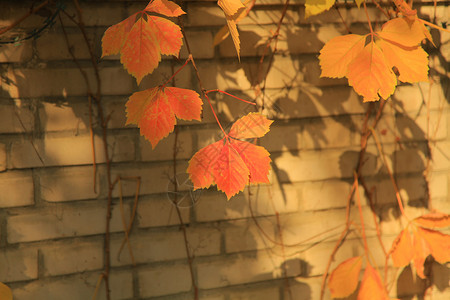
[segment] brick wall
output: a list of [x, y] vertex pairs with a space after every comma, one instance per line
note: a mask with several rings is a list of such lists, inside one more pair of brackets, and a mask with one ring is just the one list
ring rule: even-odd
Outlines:
[[[335, 10], [305, 20], [302, 1], [291, 1], [280, 34], [277, 53], [267, 76], [264, 113], [275, 120], [269, 133], [260, 143], [270, 151], [273, 162], [269, 184], [247, 189], [229, 201], [214, 188], [183, 195], [189, 196], [180, 209], [191, 254], [194, 277], [202, 300], [262, 299], [275, 300], [319, 299], [321, 278], [332, 250], [345, 223], [345, 209], [360, 148], [360, 132], [367, 107], [344, 81], [321, 78], [317, 55], [324, 42], [346, 31]], [[104, 266], [104, 237], [108, 182], [100, 127], [94, 114], [94, 143], [90, 136], [89, 109], [83, 76], [69, 54], [61, 26], [57, 17], [55, 23], [38, 38], [0, 46], [0, 280], [12, 288], [15, 299], [91, 299]], [[99, 63], [104, 112], [108, 119], [108, 143], [113, 177], [141, 177], [137, 214], [130, 238], [135, 266], [126, 247], [119, 253], [124, 236], [122, 211], [127, 222], [133, 208], [136, 180], [125, 180], [114, 189], [111, 225], [111, 264], [110, 283], [112, 299], [193, 299], [193, 290], [183, 234], [171, 197], [173, 174], [174, 133], [165, 139], [153, 150], [135, 127], [125, 125], [124, 105], [129, 95], [136, 90], [160, 84], [171, 75], [172, 60], [165, 58], [155, 73], [146, 77], [138, 89], [133, 78], [124, 71], [116, 55], [100, 60], [102, 35], [105, 29], [144, 7], [147, 1], [83, 1], [82, 8], [87, 34]], [[429, 48], [432, 83], [399, 86], [387, 105], [376, 131], [391, 169], [396, 172], [396, 179], [410, 217], [423, 214], [428, 206], [448, 213], [450, 209], [448, 192], [450, 161], [448, 66], [450, 34], [431, 30], [437, 48]], [[182, 5], [187, 14], [184, 20], [188, 39], [206, 89], [222, 89], [249, 99], [254, 98], [257, 64], [265, 41], [275, 31], [283, 6], [282, 0], [258, 0], [255, 9], [239, 24], [242, 50], [239, 65], [230, 39], [215, 48], [211, 46], [214, 35], [224, 23], [223, 14], [214, 1], [185, 1]], [[403, 226], [396, 208], [395, 194], [374, 139], [370, 139], [363, 171], [368, 187], [376, 193], [375, 213], [381, 224], [382, 238], [388, 248]], [[183, 184], [188, 160], [196, 151], [219, 137], [219, 131], [209, 108], [204, 105], [203, 122], [183, 122], [178, 126], [177, 179]], [[411, 299], [409, 295], [422, 295], [427, 281], [412, 278], [410, 267], [400, 272], [391, 272], [392, 296]], [[74, 53], [91, 83], [96, 84], [81, 32], [67, 17], [61, 15]], [[238, 101], [218, 95], [212, 100], [224, 125], [254, 109]], [[384, 255], [378, 244], [372, 212], [364, 194], [360, 191], [370, 247], [380, 267], [384, 265]], [[9, 25], [29, 10], [32, 1], [2, 1], [0, 5], [0, 27]], [[433, 299], [449, 299], [449, 268], [432, 262]], [[367, 31], [365, 15], [353, 5], [341, 7], [340, 12], [355, 33]], [[363, 251], [359, 232], [353, 231], [338, 252], [332, 265]], [[186, 68], [176, 78], [176, 86], [198, 89], [193, 69]], [[42, 25], [45, 18], [34, 14], [12, 32], [27, 32]], [[441, 2], [436, 9], [438, 24], [448, 21], [448, 2]], [[433, 15], [432, 1], [417, 7], [425, 19]], [[384, 20], [378, 10], [370, 7], [369, 14], [373, 22]], [[94, 176], [92, 146], [96, 149], [97, 172]], [[70, 1], [64, 4], [68, 14], [76, 13]], [[96, 299], [106, 299], [103, 284]], [[351, 216], [358, 224], [359, 218], [356, 208]], [[180, 57], [188, 56], [184, 47]], [[190, 190], [187, 183], [179, 188]]]

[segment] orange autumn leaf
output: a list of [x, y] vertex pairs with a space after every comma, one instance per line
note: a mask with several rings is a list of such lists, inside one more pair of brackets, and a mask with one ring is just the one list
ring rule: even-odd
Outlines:
[[3, 300], [12, 300], [13, 298], [12, 292], [10, 288], [6, 285], [1, 282], [0, 283], [0, 299]]
[[381, 300], [389, 300], [389, 297], [383, 284], [379, 274], [370, 264], [368, 264], [364, 273], [357, 299], [360, 300], [374, 299]]
[[358, 283], [359, 274], [361, 269], [362, 263], [362, 257], [358, 256], [346, 260], [338, 265], [332, 272], [329, 279], [328, 284], [331, 294], [333, 298], [341, 298], [346, 297], [350, 295], [356, 290]]
[[240, 61], [240, 44], [239, 35], [236, 24], [241, 12], [245, 9], [245, 7], [240, 0], [218, 0], [218, 4], [222, 9], [225, 15], [229, 32], [230, 32], [235, 48], [237, 52], [238, 58]]
[[185, 13], [176, 3], [166, 0], [154, 0], [149, 3], [145, 9], [145, 11], [152, 12], [167, 16], [168, 17], [177, 17]]
[[105, 56], [114, 55], [119, 53], [125, 42], [127, 36], [134, 24], [137, 14], [133, 14], [133, 15], [115, 25], [111, 26], [106, 30], [102, 39], [102, 58]]
[[230, 130], [229, 135], [235, 138], [239, 139], [254, 138], [258, 138], [263, 136], [270, 130], [269, 128], [273, 121], [268, 119], [262, 115], [258, 113], [250, 113], [236, 121], [232, 126]]
[[321, 77], [341, 78], [347, 75], [348, 70], [348, 66], [363, 49], [364, 47], [366, 36], [364, 36], [353, 34], [339, 36], [334, 38], [327, 42], [321, 50], [319, 55], [320, 65], [322, 70]]
[[157, 13], [171, 17], [179, 16], [185, 12], [176, 4], [167, 0], [153, 0], [144, 10], [134, 14], [125, 20], [107, 29], [102, 39], [102, 56], [111, 55], [120, 53], [120, 61], [128, 72], [136, 78], [138, 85], [144, 76], [153, 72], [161, 60], [161, 54], [166, 55], [177, 55], [182, 45], [182, 34], [179, 26], [167, 19], [157, 16], [147, 14], [150, 13]]
[[405, 47], [415, 47], [419, 45], [426, 37], [423, 31], [423, 24], [416, 20], [412, 22], [404, 18], [399, 17], [388, 21], [382, 26], [381, 31], [377, 32], [377, 35], [383, 39], [391, 41], [401, 45]]
[[[270, 168], [270, 162], [269, 153], [262, 147], [243, 141], [237, 140], [235, 136], [232, 136], [230, 130], [230, 134], [219, 141], [205, 147], [200, 150], [190, 159], [187, 171], [195, 189], [206, 188], [215, 183], [218, 189], [224, 192], [228, 199], [244, 189], [246, 184], [253, 183], [269, 183], [268, 175]], [[271, 122], [264, 117], [253, 114], [249, 114], [236, 122], [239, 126], [232, 130], [240, 139], [256, 135], [249, 130], [244, 128], [241, 124], [249, 124], [253, 125], [253, 123], [248, 121], [251, 116], [258, 120], [263, 124], [264, 130], [257, 130], [257, 135], [262, 136], [267, 132]], [[240, 135], [235, 129], [240, 127], [246, 134]]]
[[394, 241], [390, 251], [393, 261], [394, 267], [404, 267], [409, 264], [414, 255], [414, 251], [413, 244], [410, 234], [407, 227], [400, 233]]
[[428, 55], [420, 46], [409, 50], [407, 50], [393, 43], [381, 40], [377, 41], [377, 43], [382, 50], [390, 68], [396, 67], [399, 73], [398, 79], [403, 82], [413, 83], [422, 81], [427, 83], [428, 79]]
[[198, 95], [195, 91], [173, 87], [155, 87], [140, 92], [136, 92], [131, 96], [126, 104], [127, 110], [127, 120], [126, 124], [137, 124], [140, 129], [140, 133], [151, 142], [153, 149], [157, 145], [160, 140], [168, 135], [173, 129], [176, 123], [176, 117], [186, 120], [201, 120], [202, 102]]
[[441, 228], [450, 226], [450, 215], [438, 212], [434, 212], [415, 218], [414, 221], [415, 223], [420, 225], [424, 227], [433, 228]]
[[249, 183], [269, 183], [268, 175], [270, 168], [270, 163], [271, 161], [269, 152], [263, 147], [252, 144], [248, 142], [236, 140], [231, 139], [230, 142], [232, 146], [239, 154], [249, 170]]
[[438, 231], [422, 228], [419, 227], [417, 230], [418, 235], [420, 235], [426, 243], [430, 253], [434, 258], [438, 262], [442, 264], [446, 263], [446, 262], [450, 261], [450, 235], [447, 235]]
[[356, 92], [364, 97], [364, 101], [375, 101], [379, 100], [379, 96], [386, 100], [394, 92], [397, 81], [396, 76], [388, 65], [381, 49], [372, 41], [360, 52], [348, 66], [348, 73], [347, 75], [349, 83], [354, 88]]

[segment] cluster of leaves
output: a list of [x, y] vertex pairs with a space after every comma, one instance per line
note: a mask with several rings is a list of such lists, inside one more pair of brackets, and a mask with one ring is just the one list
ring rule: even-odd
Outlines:
[[[411, 11], [408, 15], [390, 20], [383, 25], [380, 31], [372, 32], [366, 35], [350, 34], [336, 37], [326, 43], [320, 52], [319, 58], [322, 71], [321, 77], [341, 78], [347, 77], [349, 83], [359, 95], [363, 96], [364, 101], [377, 101], [381, 98], [386, 99], [393, 95], [397, 82], [397, 77], [394, 71], [398, 74], [398, 81], [412, 83], [423, 81], [428, 81], [428, 55], [422, 48], [420, 44], [426, 37], [432, 42], [431, 36], [425, 26], [417, 16], [415, 11]], [[369, 36], [371, 41], [366, 42]]]
[[[230, 132], [221, 140], [202, 149], [195, 154], [189, 163], [188, 172], [195, 188], [206, 188], [214, 184], [225, 193], [228, 199], [243, 189], [248, 183], [267, 183], [270, 164], [269, 153], [262, 147], [240, 140], [261, 137], [269, 131], [270, 121], [258, 113], [252, 113], [238, 120], [231, 128]], [[135, 77], [139, 85], [144, 76], [153, 72], [161, 60], [161, 55], [169, 55], [178, 56], [183, 42], [181, 28], [169, 19], [153, 15], [157, 14], [167, 17], [178, 17], [186, 13], [176, 4], [167, 0], [152, 0], [143, 10], [108, 28], [102, 39], [102, 56], [120, 54], [120, 61], [128, 72]], [[127, 124], [136, 124], [140, 129], [140, 133], [149, 140], [153, 148], [173, 131], [177, 118], [185, 120], [194, 120], [201, 121], [202, 101], [196, 91], [174, 87], [167, 87], [162, 85], [133, 93], [126, 104], [127, 112]], [[228, 29], [219, 39], [223, 40], [230, 32], [239, 57], [240, 43], [236, 23], [249, 12], [239, 0], [219, 0], [218, 4], [225, 13]]]
[[[400, 16], [386, 22], [379, 31], [374, 31], [369, 20], [370, 33], [364, 35], [350, 34], [337, 37], [327, 42], [321, 51], [319, 58], [323, 76], [334, 78], [347, 77], [350, 85], [367, 101], [386, 99], [393, 94], [398, 81], [411, 83], [428, 80], [428, 55], [420, 45], [425, 38], [432, 40], [423, 20], [419, 19], [415, 10], [401, 0], [394, 0]], [[269, 183], [270, 155], [264, 148], [246, 140], [254, 141], [267, 133], [272, 122], [259, 113], [251, 113], [235, 121], [228, 133], [224, 132], [216, 116], [219, 126], [225, 134], [223, 138], [199, 150], [191, 159], [187, 170], [195, 188], [207, 188], [213, 185], [225, 193], [228, 199], [244, 189], [247, 184]], [[161, 55], [179, 56], [183, 34], [179, 26], [165, 17], [178, 17], [186, 13], [176, 4], [167, 0], [152, 0], [145, 9], [108, 28], [102, 40], [103, 52], [102, 56], [120, 54], [120, 59], [126, 70], [140, 83], [143, 77], [153, 72], [161, 60]], [[136, 124], [140, 129], [140, 133], [149, 140], [153, 148], [173, 131], [177, 119], [201, 121], [202, 101], [196, 91], [175, 87], [168, 87], [164, 84], [133, 93], [127, 103], [127, 124]], [[388, 255], [392, 257], [395, 267], [404, 267], [412, 261], [419, 277], [424, 278], [423, 265], [427, 256], [432, 255], [440, 264], [450, 260], [450, 237], [434, 229], [450, 226], [448, 215], [433, 213], [414, 219], [397, 237]], [[356, 291], [363, 263], [365, 267], [357, 299], [389, 299], [388, 293], [378, 271], [369, 259], [370, 255], [366, 252], [366, 257], [360, 256], [350, 258], [339, 264], [331, 274], [328, 283], [333, 297], [345, 297]], [[236, 24], [249, 13], [255, 1], [247, 0], [244, 4], [239, 0], [219, 0], [218, 4], [224, 12], [227, 24], [215, 35], [214, 44], [218, 44], [230, 34], [239, 57], [240, 46], [239, 35]], [[320, 13], [332, 6], [336, 0], [306, 0], [306, 17]], [[208, 92], [203, 91], [204, 98], [209, 101]], [[364, 0], [354, 0], [359, 7]], [[190, 61], [195, 65], [191, 55], [185, 65]]]
[[[425, 259], [430, 255], [438, 262], [443, 264], [450, 261], [450, 236], [433, 229], [450, 227], [450, 216], [442, 213], [431, 213], [416, 218], [400, 233], [393, 243], [388, 255], [392, 257], [393, 265], [400, 268], [407, 266], [412, 262], [415, 268], [417, 275], [421, 278], [425, 279], [424, 268]], [[352, 294], [356, 289], [359, 281], [360, 273], [364, 259], [362, 256], [356, 256], [348, 259], [341, 263], [334, 269], [329, 278], [328, 285], [333, 297], [338, 298], [346, 297]], [[358, 299], [379, 299], [386, 300], [390, 299], [387, 292], [380, 275], [377, 270], [373, 267], [368, 259], [366, 259], [366, 267], [358, 294]], [[410, 230], [412, 230], [412, 239]]]

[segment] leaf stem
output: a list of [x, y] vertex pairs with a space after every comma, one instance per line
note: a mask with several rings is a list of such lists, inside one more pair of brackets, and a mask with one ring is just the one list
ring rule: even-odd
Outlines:
[[176, 75], [186, 66], [191, 59], [192, 56], [189, 56], [186, 60], [184, 64], [175, 72], [172, 75], [161, 87], [164, 88], [165, 88], [165, 87], [169, 82], [173, 80]]
[[234, 98], [251, 105], [256, 105], [256, 103], [245, 100], [239, 97], [233, 95], [224, 91], [218, 89], [215, 89], [211, 90], [205, 91], [206, 94], [208, 94], [212, 92], [217, 92], [222, 93]]
[[369, 16], [366, 4], [366, 1], [364, 0], [363, 3], [365, 12], [368, 22], [370, 30], [371, 38], [371, 39], [373, 43], [373, 38], [374, 34], [372, 24], [370, 19]]

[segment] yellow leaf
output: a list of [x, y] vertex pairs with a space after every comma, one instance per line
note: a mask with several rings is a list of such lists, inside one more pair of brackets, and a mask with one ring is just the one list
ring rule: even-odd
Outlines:
[[319, 55], [320, 65], [322, 70], [321, 77], [341, 78], [347, 75], [348, 66], [357, 55], [363, 50], [365, 42], [366, 36], [364, 36], [353, 34], [339, 36], [334, 38], [327, 42], [321, 50]]
[[[256, 0], [246, 0], [244, 3], [245, 9], [241, 9], [238, 15], [234, 16], [234, 21], [235, 19], [236, 24], [245, 17], [246, 17], [254, 5], [255, 1]], [[213, 46], [217, 45], [226, 39], [229, 35], [229, 31], [227, 27], [228, 26], [224, 26], [215, 34], [213, 42]]]
[[237, 29], [236, 22], [231, 18], [227, 16], [226, 17], [227, 23], [235, 48], [237, 52], [238, 58], [240, 61], [240, 45], [239, 34]]
[[382, 30], [379, 32], [377, 32], [378, 36], [382, 38], [387, 40], [392, 41], [405, 47], [415, 47], [420, 44], [422, 40], [426, 38], [423, 29], [423, 24], [416, 19], [412, 22], [405, 18], [396, 18], [387, 22], [382, 26]]
[[426, 242], [428, 246], [432, 256], [434, 257], [436, 261], [442, 264], [446, 263], [446, 262], [450, 261], [450, 236], [437, 231], [422, 228], [418, 227], [418, 232], [421, 236]]
[[305, 5], [305, 18], [308, 18], [309, 16], [316, 15], [325, 11], [331, 8], [334, 4], [336, 0], [306, 0]]
[[359, 256], [348, 259], [340, 264], [335, 268], [331, 274], [328, 282], [328, 286], [331, 292], [332, 298], [342, 298], [348, 296], [354, 292], [358, 284], [358, 279], [362, 264], [362, 257]]
[[393, 263], [395, 267], [403, 267], [409, 264], [414, 254], [414, 250], [412, 240], [407, 227], [399, 234], [393, 243], [390, 252], [391, 256], [392, 254]]
[[9, 287], [4, 284], [0, 282], [0, 299], [3, 300], [12, 300], [13, 298], [12, 293]]
[[392, 43], [382, 40], [378, 40], [377, 43], [382, 50], [388, 64], [391, 68], [395, 66], [398, 70], [399, 74], [398, 79], [403, 82], [407, 82], [412, 83], [421, 81], [428, 82], [428, 54], [420, 46], [409, 50], [407, 50]]
[[381, 50], [374, 42], [370, 42], [350, 64], [348, 68], [347, 76], [350, 84], [358, 94], [363, 96], [365, 102], [370, 101], [375, 101], [379, 100], [379, 94], [383, 99], [387, 99], [394, 92], [397, 81], [396, 76], [388, 65]]
[[232, 16], [238, 12], [238, 10], [245, 7], [241, 2], [240, 0], [219, 0], [218, 3], [218, 4], [222, 9], [226, 15], [227, 16], [231, 17]]

